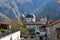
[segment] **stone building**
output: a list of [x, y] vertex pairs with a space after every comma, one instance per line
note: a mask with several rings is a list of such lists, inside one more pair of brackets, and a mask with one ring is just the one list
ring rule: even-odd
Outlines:
[[45, 35], [46, 33], [46, 31], [42, 32], [41, 31], [41, 30], [45, 30], [46, 29], [41, 27], [44, 26], [46, 24], [47, 20], [47, 18], [45, 16], [40, 19], [40, 21], [36, 21], [35, 15], [30, 13], [31, 14], [27, 14], [25, 18], [26, 18], [26, 22], [24, 23], [26, 23], [26, 27], [27, 29], [31, 29], [34, 28], [35, 34], [36, 36]]

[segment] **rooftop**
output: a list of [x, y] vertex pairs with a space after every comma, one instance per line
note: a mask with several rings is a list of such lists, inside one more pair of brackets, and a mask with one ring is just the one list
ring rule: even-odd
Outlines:
[[36, 16], [33, 14], [28, 14], [27, 13], [26, 18], [34, 18]]
[[41, 22], [26, 22], [27, 25], [41, 25]]
[[[48, 26], [52, 26], [57, 24], [60, 23], [60, 20], [48, 20], [47, 24]], [[42, 25], [41, 21], [37, 22], [26, 22], [27, 25]]]
[[60, 23], [60, 20], [49, 20], [51, 21], [47, 21], [49, 22], [48, 25], [51, 26], [55, 25], [59, 23]]

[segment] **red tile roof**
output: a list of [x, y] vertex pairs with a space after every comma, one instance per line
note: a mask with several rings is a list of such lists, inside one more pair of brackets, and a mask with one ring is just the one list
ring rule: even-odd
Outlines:
[[50, 24], [56, 21], [57, 20], [49, 20], [48, 23]]
[[47, 25], [51, 26], [55, 25], [59, 23], [60, 23], [60, 20], [54, 20], [52, 21], [47, 21], [50, 23]]
[[41, 22], [26, 22], [27, 25], [41, 25]]
[[[60, 23], [60, 20], [49, 20], [47, 25], [50, 26], [56, 25], [56, 24]], [[40, 22], [28, 22], [25, 24], [30, 25], [42, 25], [42, 23]]]

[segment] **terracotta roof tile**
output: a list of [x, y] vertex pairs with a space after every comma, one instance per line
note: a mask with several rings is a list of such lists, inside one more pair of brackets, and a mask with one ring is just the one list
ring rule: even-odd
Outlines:
[[[47, 24], [47, 26], [52, 26], [57, 24], [60, 23], [60, 20], [49, 20]], [[26, 22], [27, 25], [41, 25], [43, 24], [39, 21], [40, 22]]]
[[41, 25], [41, 22], [26, 22], [27, 25]]
[[50, 24], [56, 21], [57, 20], [50, 20], [48, 21], [49, 23]]
[[52, 26], [57, 24], [60, 23], [60, 20], [53, 20], [52, 22], [47, 25]]

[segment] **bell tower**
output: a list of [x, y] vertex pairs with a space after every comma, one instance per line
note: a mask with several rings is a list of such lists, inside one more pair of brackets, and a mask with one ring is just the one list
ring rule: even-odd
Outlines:
[[29, 14], [27, 14], [26, 17], [26, 22], [35, 22], [35, 15], [31, 13]]

